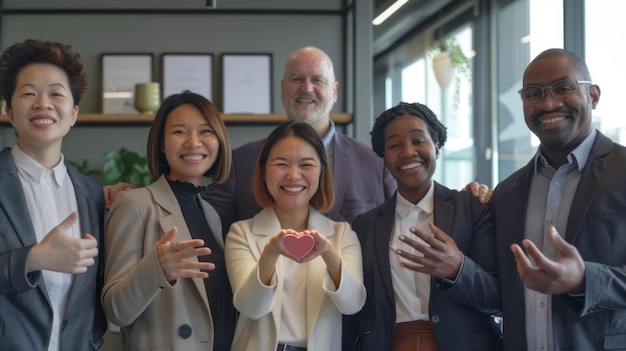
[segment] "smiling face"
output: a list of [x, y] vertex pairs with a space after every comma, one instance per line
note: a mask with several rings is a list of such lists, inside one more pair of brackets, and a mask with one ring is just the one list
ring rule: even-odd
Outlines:
[[319, 157], [313, 146], [304, 140], [294, 136], [287, 136], [276, 143], [270, 151], [266, 164], [264, 177], [266, 186], [274, 201], [276, 211], [308, 210], [309, 202], [318, 190], [320, 180], [321, 166]]
[[63, 137], [68, 133], [70, 128], [76, 123], [79, 109], [74, 103], [65, 71], [55, 65], [42, 63], [35, 63], [23, 67], [17, 75], [15, 92], [11, 98], [11, 108], [6, 109], [10, 121], [18, 134], [20, 148], [29, 155], [34, 155], [46, 148], [60, 153]]
[[[542, 101], [534, 106], [523, 106], [525, 119], [528, 128], [540, 139], [542, 150], [547, 153], [554, 153], [565, 156], [580, 144], [589, 134], [592, 130], [592, 111], [596, 106], [599, 100], [600, 92], [598, 86], [586, 84], [578, 84], [578, 89], [571, 98], [564, 101], [555, 100], [547, 89], [544, 91], [545, 95]], [[535, 85], [546, 87], [553, 83], [564, 79], [581, 80], [585, 79], [575, 68], [574, 64], [565, 56], [550, 56], [534, 60], [526, 70], [524, 77], [524, 86]]]
[[311, 124], [319, 133], [328, 129], [329, 119], [329, 114], [337, 98], [337, 83], [335, 80], [332, 63], [326, 54], [314, 48], [308, 48], [297, 52], [290, 57], [286, 65], [284, 74], [281, 84], [281, 99], [286, 112], [290, 119]]
[[211, 167], [218, 157], [219, 141], [209, 123], [197, 108], [189, 104], [184, 104], [173, 109], [169, 114], [166, 121], [164, 131], [163, 151], [170, 169], [169, 179], [191, 183], [197, 186], [201, 185], [203, 176]]
[[428, 124], [422, 119], [412, 115], [406, 115], [396, 118], [387, 124], [384, 130], [384, 163], [398, 183], [398, 191], [404, 198], [413, 203], [419, 202], [428, 191], [432, 183], [432, 177], [436, 169], [436, 161], [439, 156], [439, 147], [433, 141], [428, 131]]

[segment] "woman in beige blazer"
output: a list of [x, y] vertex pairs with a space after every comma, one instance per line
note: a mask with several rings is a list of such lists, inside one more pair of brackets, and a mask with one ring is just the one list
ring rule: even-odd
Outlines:
[[149, 134], [147, 155], [150, 171], [158, 180], [149, 186], [122, 192], [116, 197], [110, 209], [106, 223], [105, 251], [106, 255], [105, 284], [102, 296], [104, 310], [111, 322], [121, 327], [124, 350], [229, 350], [237, 314], [232, 305], [232, 294], [225, 269], [223, 243], [220, 220], [213, 207], [198, 196], [204, 176], [211, 175], [216, 182], [224, 181], [229, 173], [231, 152], [227, 133], [219, 111], [205, 97], [189, 92], [169, 96], [164, 101], [156, 115]]
[[[226, 239], [226, 262], [234, 296], [234, 305], [241, 313], [236, 329], [232, 351], [254, 351], [295, 350], [324, 351], [341, 349], [342, 314], [353, 314], [359, 311], [365, 302], [365, 291], [362, 281], [362, 261], [360, 245], [356, 236], [347, 222], [333, 222], [322, 214], [332, 208], [333, 196], [332, 177], [322, 140], [309, 124], [291, 121], [282, 124], [271, 133], [261, 149], [253, 177], [253, 189], [256, 200], [264, 209], [253, 218], [233, 223]], [[311, 247], [291, 247], [288, 241], [302, 241], [310, 241]]]

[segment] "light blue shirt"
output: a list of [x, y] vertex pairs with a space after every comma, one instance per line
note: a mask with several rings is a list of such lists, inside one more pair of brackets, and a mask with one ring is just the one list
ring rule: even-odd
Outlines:
[[[531, 240], [546, 257], [554, 260], [558, 255], [547, 234], [548, 228], [553, 225], [561, 236], [565, 236], [570, 209], [579, 183], [591, 149], [597, 133], [595, 128], [580, 145], [567, 156], [567, 163], [562, 165], [557, 169], [550, 166], [539, 148], [534, 159], [535, 171], [531, 182], [525, 227], [525, 238]], [[554, 351], [554, 342], [552, 326], [552, 318], [551, 295], [544, 294], [525, 288], [525, 301], [527, 341], [529, 350], [546, 351]]]

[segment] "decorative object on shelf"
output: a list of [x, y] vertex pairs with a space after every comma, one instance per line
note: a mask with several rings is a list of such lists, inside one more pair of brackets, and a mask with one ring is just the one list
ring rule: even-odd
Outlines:
[[137, 114], [134, 105], [134, 88], [137, 83], [153, 81], [152, 71], [153, 57], [152, 53], [125, 54], [114, 53], [105, 53], [101, 55], [102, 73], [102, 112], [105, 114]]
[[122, 148], [116, 151], [114, 150], [106, 152], [103, 156], [105, 160], [103, 172], [105, 185], [113, 185], [122, 182], [132, 183], [138, 186], [143, 186], [151, 184], [154, 180], [148, 168], [145, 155], [129, 150]]
[[160, 84], [157, 82], [148, 82], [144, 83], [139, 83], [135, 84], [134, 95], [134, 106], [140, 113], [145, 114], [155, 114], [159, 107], [161, 102]]
[[213, 55], [206, 53], [165, 53], [161, 55], [162, 61], [163, 93], [162, 98], [164, 99], [170, 95], [180, 93], [186, 89], [203, 96], [213, 102], [213, 92], [212, 88], [213, 74]]
[[251, 54], [223, 54], [221, 58], [223, 78], [223, 101], [222, 112], [226, 114], [230, 113], [237, 114], [269, 114], [272, 110], [272, 54]]
[[458, 98], [460, 79], [465, 78], [471, 81], [472, 73], [472, 67], [467, 56], [464, 53], [457, 40], [452, 36], [434, 45], [434, 46], [429, 52], [432, 57], [433, 67], [434, 73], [438, 83], [442, 89], [446, 89], [450, 84], [453, 78], [456, 80], [456, 98]]

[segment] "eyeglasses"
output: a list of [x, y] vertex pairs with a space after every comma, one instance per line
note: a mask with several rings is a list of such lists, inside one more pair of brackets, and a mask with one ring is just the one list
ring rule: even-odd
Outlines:
[[576, 81], [571, 79], [567, 79], [555, 82], [549, 86], [545, 87], [537, 85], [529, 85], [523, 88], [518, 91], [524, 104], [528, 106], [534, 106], [540, 103], [544, 99], [545, 95], [544, 90], [549, 89], [552, 98], [558, 101], [565, 101], [571, 98], [578, 90], [578, 84], [593, 84], [591, 81], [581, 80]]

